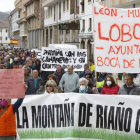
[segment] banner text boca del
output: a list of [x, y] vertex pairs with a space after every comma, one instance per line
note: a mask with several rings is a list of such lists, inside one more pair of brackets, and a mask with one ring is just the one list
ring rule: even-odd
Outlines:
[[140, 67], [140, 56], [139, 58], [140, 50], [140, 25], [139, 21], [140, 13], [140, 9], [121, 9], [109, 8], [97, 5], [94, 5], [94, 22], [95, 47], [95, 55], [96, 61], [97, 71], [102, 71], [107, 72], [107, 69], [111, 68], [110, 70], [113, 72], [131, 72], [135, 72], [139, 71]]

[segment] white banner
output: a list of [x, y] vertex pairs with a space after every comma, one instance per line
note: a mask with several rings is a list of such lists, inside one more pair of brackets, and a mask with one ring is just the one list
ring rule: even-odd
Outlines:
[[83, 49], [70, 49], [72, 50], [66, 49], [62, 49], [64, 50], [59, 49], [55, 49], [44, 47], [42, 47], [42, 53], [41, 57], [42, 55], [41, 70], [44, 71], [56, 71], [56, 65], [58, 65], [58, 64], [62, 66], [65, 70], [67, 69], [69, 65], [73, 65], [74, 69], [74, 71], [83, 71], [84, 69], [84, 64], [87, 63], [87, 50]]
[[17, 113], [17, 124], [18, 132], [21, 138], [27, 138], [25, 139], [34, 138], [67, 138], [71, 137], [76, 138], [107, 139], [107, 136], [112, 138], [112, 140], [116, 139], [115, 136], [118, 140], [122, 136], [130, 134], [135, 138], [140, 134], [140, 108], [139, 104], [140, 98], [139, 96], [109, 95], [93, 95], [73, 93], [66, 93], [68, 94], [60, 93], [62, 94], [42, 95], [34, 95], [32, 96], [28, 95], [24, 100], [24, 102]]
[[139, 73], [140, 69], [140, 9], [134, 8], [136, 9], [124, 9], [110, 8], [104, 7], [100, 5], [94, 5], [94, 20], [93, 18], [94, 24], [94, 35], [95, 43], [94, 47], [95, 51], [95, 57], [96, 71], [101, 72], [121, 73], [124, 72]]

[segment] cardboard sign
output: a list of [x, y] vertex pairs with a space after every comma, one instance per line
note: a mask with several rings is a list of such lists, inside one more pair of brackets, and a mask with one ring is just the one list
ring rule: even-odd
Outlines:
[[24, 98], [25, 94], [24, 85], [23, 87], [24, 79], [24, 70], [22, 69], [1, 69], [0, 72], [0, 99], [4, 99], [19, 98]]
[[140, 69], [140, 9], [123, 9], [109, 8], [98, 5], [94, 5], [94, 20], [93, 18], [94, 24], [94, 35], [95, 43], [94, 47], [95, 57], [96, 71], [101, 72], [105, 72], [120, 73], [124, 72], [139, 73]]
[[87, 61], [87, 50], [83, 49], [62, 49], [64, 50], [59, 49], [55, 49], [43, 47], [42, 49], [42, 53], [41, 58], [42, 56], [41, 66], [41, 70], [44, 71], [56, 71], [56, 67], [58, 64], [62, 66], [65, 70], [71, 65], [72, 66], [73, 64], [74, 70], [75, 71], [83, 71], [84, 69], [84, 65]]

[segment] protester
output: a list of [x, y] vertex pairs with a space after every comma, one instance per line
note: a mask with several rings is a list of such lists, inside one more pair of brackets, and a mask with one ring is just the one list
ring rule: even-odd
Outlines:
[[13, 63], [11, 64], [11, 68], [14, 69], [18, 69], [20, 64], [20, 62], [19, 62], [17, 57], [15, 57]]
[[[54, 80], [55, 81], [57, 85], [56, 90], [57, 88], [58, 93], [62, 93], [61, 87], [58, 85], [57, 78], [55, 75], [51, 74], [48, 76], [48, 80]], [[47, 82], [47, 80], [46, 80], [42, 82], [42, 84], [39, 89], [38, 88], [37, 94], [43, 94], [45, 91], [45, 85]]]
[[85, 71], [89, 70], [89, 66], [90, 65], [86, 64], [84, 66], [84, 70], [81, 74], [80, 72], [79, 78], [85, 77]]
[[45, 90], [44, 94], [51, 94], [58, 93], [58, 91], [56, 87], [57, 85], [55, 81], [53, 80], [48, 80], [45, 86], [46, 89]]
[[34, 65], [33, 70], [37, 70], [39, 75], [40, 77], [41, 75], [41, 68], [40, 70], [41, 66], [41, 63], [39, 59], [36, 59], [35, 62], [35, 67]]
[[[133, 77], [133, 82], [139, 86], [140, 86], [140, 74], [136, 73], [134, 74], [132, 74], [134, 78]], [[125, 77], [126, 73], [123, 73], [122, 78], [123, 83], [125, 83]]]
[[4, 60], [4, 66], [5, 64], [8, 68], [9, 70], [10, 68], [10, 64], [8, 60], [8, 57], [5, 57]]
[[30, 72], [30, 68], [25, 66], [24, 69], [24, 82], [27, 83], [27, 81], [31, 76]]
[[85, 78], [80, 78], [79, 81], [79, 87], [74, 90], [73, 92], [80, 93], [82, 93], [93, 94], [93, 93], [90, 87], [88, 87], [88, 80]]
[[[13, 104], [11, 104], [11, 99], [0, 99], [0, 140], [15, 140], [15, 136], [17, 135], [16, 128], [16, 117], [15, 113], [21, 105], [23, 101], [23, 99], [19, 99]], [[27, 87], [24, 83], [24, 88], [26, 92], [27, 88]]]
[[93, 87], [96, 87], [96, 82], [94, 78], [92, 78], [92, 74], [90, 70], [86, 70], [85, 73], [85, 78], [91, 78], [93, 82]]
[[65, 73], [62, 77], [59, 84], [63, 92], [63, 86], [64, 88], [64, 93], [66, 93], [74, 91], [78, 86], [79, 77], [78, 74], [76, 74], [73, 70], [73, 66], [69, 66], [68, 68], [68, 72]]
[[43, 81], [41, 77], [38, 76], [38, 71], [37, 70], [33, 70], [32, 76], [33, 74], [33, 76], [28, 79], [27, 82], [28, 89], [27, 92], [29, 94], [36, 94], [36, 93]]
[[105, 79], [105, 81], [102, 89], [101, 90], [101, 94], [112, 95], [117, 95], [120, 88], [115, 82], [114, 78], [112, 76], [108, 75]]
[[140, 95], [140, 87], [134, 83], [133, 78], [134, 80], [134, 75], [132, 74], [125, 74], [125, 85], [123, 85], [120, 89], [118, 94], [121, 95]]
[[89, 69], [92, 73], [95, 68], [95, 66], [92, 59], [89, 59], [88, 61], [89, 67]]
[[61, 65], [57, 65], [56, 67], [56, 71], [53, 73], [57, 78], [58, 83], [59, 83], [62, 77], [65, 72], [63, 68], [62, 69]]

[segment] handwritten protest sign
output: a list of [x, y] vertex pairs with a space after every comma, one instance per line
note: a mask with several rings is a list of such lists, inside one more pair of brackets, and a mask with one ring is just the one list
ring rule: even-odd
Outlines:
[[83, 49], [72, 49], [70, 50], [66, 49], [60, 50], [62, 49], [54, 49], [43, 47], [42, 50], [42, 55], [41, 70], [44, 71], [55, 71], [56, 69], [56, 65], [60, 65], [65, 69], [67, 69], [69, 65], [73, 65], [74, 69], [74, 71], [83, 71], [84, 69], [84, 65], [87, 61], [87, 50]]
[[140, 9], [123, 9], [109, 8], [98, 5], [94, 5], [94, 31], [95, 47], [94, 45], [95, 51], [95, 57], [96, 71], [101, 72], [106, 72], [119, 73], [124, 72], [139, 73], [140, 69]]
[[1, 68], [0, 73], [0, 99], [18, 98], [23, 98], [25, 95], [24, 86], [23, 88], [24, 78], [24, 70], [22, 69], [4, 69], [2, 70]]

